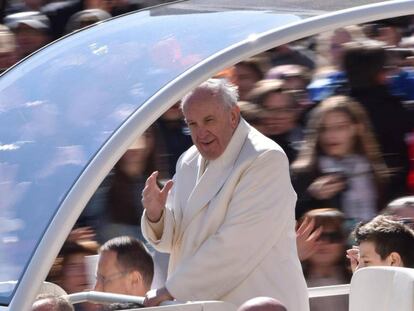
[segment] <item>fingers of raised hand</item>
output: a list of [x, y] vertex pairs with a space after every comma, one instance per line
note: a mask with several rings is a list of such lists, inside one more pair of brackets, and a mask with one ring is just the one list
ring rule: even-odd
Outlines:
[[322, 233], [323, 231], [323, 227], [321, 226], [319, 227], [310, 234], [307, 240], [310, 241], [316, 242]]
[[173, 181], [172, 180], [168, 180], [166, 184], [164, 186], [161, 191], [161, 194], [163, 201], [166, 201], [167, 196], [173, 185]]
[[147, 179], [145, 185], [145, 187], [149, 187], [152, 188], [156, 187], [159, 188], [157, 184], [158, 171], [154, 171]]
[[314, 218], [311, 218], [304, 229], [303, 234], [306, 237], [308, 237], [313, 231], [315, 227], [315, 222]]
[[143, 201], [144, 199], [147, 200], [159, 195], [161, 191], [157, 183], [157, 181], [158, 171], [156, 171], [151, 174], [146, 181], [145, 186], [142, 192]]
[[307, 227], [310, 220], [309, 217], [305, 217], [301, 223], [300, 224], [299, 226], [297, 223], [296, 228], [296, 232], [297, 236], [299, 236], [303, 235], [304, 232], [306, 228]]

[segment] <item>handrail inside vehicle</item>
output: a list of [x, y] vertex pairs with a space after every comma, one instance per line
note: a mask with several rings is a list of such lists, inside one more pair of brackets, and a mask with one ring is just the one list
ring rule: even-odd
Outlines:
[[[144, 301], [144, 297], [101, 292], [93, 291], [88, 291], [66, 295], [66, 297], [70, 303], [75, 304], [84, 302], [105, 303], [135, 303], [143, 305]], [[309, 298], [327, 297], [341, 295], [348, 295], [350, 291], [350, 284], [344, 284], [338, 285], [316, 287], [308, 288]], [[160, 306], [188, 305], [209, 304], [214, 303], [214, 305], [220, 304], [231, 305], [224, 302], [218, 301], [190, 302], [184, 303], [176, 301], [165, 301]]]

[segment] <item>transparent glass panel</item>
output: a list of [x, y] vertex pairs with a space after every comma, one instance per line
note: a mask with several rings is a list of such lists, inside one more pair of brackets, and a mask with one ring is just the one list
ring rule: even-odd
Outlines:
[[102, 145], [128, 117], [159, 89], [194, 65], [217, 52], [246, 38], [251, 34], [262, 32], [298, 19], [292, 15], [279, 15], [262, 12], [234, 11], [205, 13], [196, 11], [164, 16], [162, 9], [149, 12], [139, 12], [103, 23], [55, 42], [18, 65], [0, 78], [0, 304], [8, 304], [16, 285], [48, 225], [68, 191]]

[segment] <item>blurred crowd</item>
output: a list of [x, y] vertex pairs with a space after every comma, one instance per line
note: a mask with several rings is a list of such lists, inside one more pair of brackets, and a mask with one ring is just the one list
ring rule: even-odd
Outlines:
[[[298, 252], [309, 287], [348, 283], [355, 268], [363, 265], [358, 254], [365, 228], [361, 228], [361, 223], [380, 222], [375, 228], [388, 226], [375, 217], [381, 214], [391, 215], [405, 226], [412, 226], [414, 213], [414, 188], [414, 17], [410, 16], [342, 28], [278, 47], [239, 63], [219, 73], [215, 77], [229, 79], [239, 90], [239, 104], [243, 117], [258, 130], [279, 144], [289, 157], [292, 182], [298, 196], [296, 208]], [[59, 284], [70, 294], [94, 287], [94, 281], [87, 278], [87, 257], [98, 253], [99, 246], [116, 237], [129, 236], [146, 243], [140, 230], [140, 218], [142, 214], [141, 194], [146, 179], [154, 170], [158, 170], [161, 181], [169, 179], [174, 175], [176, 163], [180, 155], [193, 144], [178, 103], [167, 111], [140, 137], [131, 145], [99, 187], [82, 214], [49, 275], [50, 280]], [[0, 28], [0, 67], [2, 71], [49, 42], [75, 30], [140, 7], [138, 3], [122, 0], [80, 0], [53, 2], [42, 0], [26, 0], [22, 2], [10, 2], [5, 11]], [[348, 310], [347, 296], [312, 299], [311, 310]], [[155, 261], [154, 282], [165, 279], [165, 269], [168, 258], [149, 249]], [[96, 305], [76, 305], [76, 310], [96, 310]], [[405, 260], [405, 266], [412, 265]]]
[[10, 0], [6, 1], [2, 1], [0, 20], [0, 72], [2, 72], [18, 61], [29, 55], [45, 45], [59, 38], [72, 32], [98, 22], [103, 21], [109, 18], [140, 9], [150, 5], [172, 1], [169, 0], [77, 0]]

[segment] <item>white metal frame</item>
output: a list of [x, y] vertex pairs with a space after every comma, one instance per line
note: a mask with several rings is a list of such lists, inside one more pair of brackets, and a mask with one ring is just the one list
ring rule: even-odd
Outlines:
[[313, 17], [278, 28], [266, 33], [251, 37], [247, 40], [223, 50], [193, 67], [175, 80], [168, 84], [147, 101], [113, 136], [100, 151], [80, 177], [67, 196], [36, 251], [18, 287], [9, 307], [9, 311], [20, 311], [29, 310], [33, 300], [42, 282], [45, 278], [61, 246], [84, 207], [102, 180], [136, 137], [143, 133], [160, 115], [181, 98], [190, 90], [219, 71], [240, 61], [276, 46], [309, 36], [340, 27], [393, 17], [414, 14], [414, 0], [400, 0], [367, 5]]

